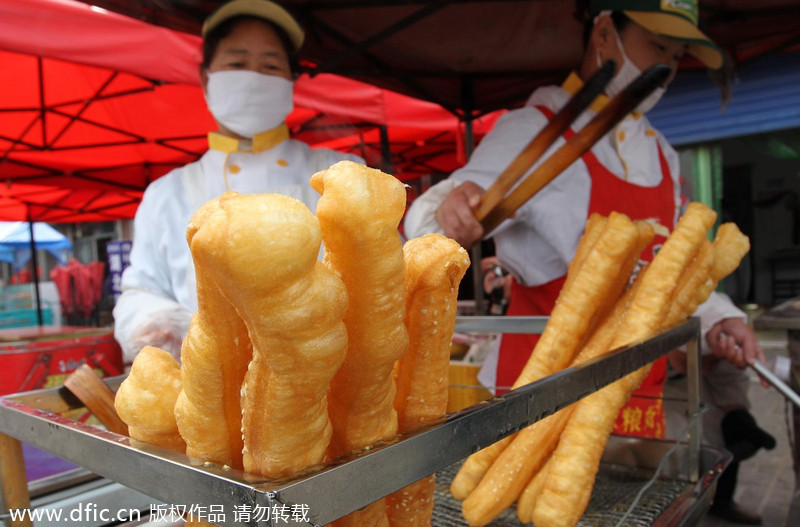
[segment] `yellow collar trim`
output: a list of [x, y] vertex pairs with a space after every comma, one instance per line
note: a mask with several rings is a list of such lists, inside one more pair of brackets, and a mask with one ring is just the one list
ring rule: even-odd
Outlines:
[[259, 153], [270, 149], [289, 138], [289, 132], [287, 124], [283, 124], [275, 128], [255, 135], [252, 140], [244, 139], [238, 139], [226, 136], [216, 132], [208, 132], [209, 149], [216, 150], [227, 154], [234, 153]]
[[[572, 71], [562, 85], [562, 89], [574, 96], [585, 84], [575, 71]], [[596, 113], [606, 106], [610, 100], [610, 98], [604, 94], [600, 93], [590, 105], [589, 108]], [[631, 116], [637, 119], [642, 115], [641, 112], [631, 112]]]

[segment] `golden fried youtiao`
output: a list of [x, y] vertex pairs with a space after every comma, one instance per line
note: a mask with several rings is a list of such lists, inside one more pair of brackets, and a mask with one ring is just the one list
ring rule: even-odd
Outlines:
[[[606, 220], [594, 214], [588, 221], [586, 231], [579, 243], [575, 259], [570, 266], [567, 278], [544, 331], [514, 386], [518, 387], [559, 371], [570, 363], [593, 326], [609, 309], [626, 284], [628, 275], [620, 277], [620, 269], [628, 269], [628, 274], [643, 247], [652, 237], [652, 230], [634, 222], [624, 214], [612, 213]], [[484, 525], [515, 501], [558, 437], [559, 427], [569, 410], [565, 410], [560, 414], [536, 423], [482, 451], [470, 456], [454, 480], [450, 490], [455, 497], [464, 496], [463, 515], [473, 525]]]
[[[552, 457], [551, 466], [540, 495], [535, 504], [532, 517], [536, 525], [542, 527], [564, 527], [576, 525], [588, 503], [601, 458], [619, 411], [647, 374], [649, 367], [643, 367], [577, 402]], [[612, 349], [640, 342], [655, 335], [660, 329], [669, 312], [669, 304], [682, 274], [695, 258], [716, 218], [714, 211], [699, 203], [692, 203], [651, 263], [639, 278], [641, 282], [626, 309], [618, 331], [611, 345]]]
[[[409, 350], [399, 361], [397, 369], [397, 391], [395, 402], [399, 423], [399, 432], [406, 433], [443, 419], [447, 408], [450, 352], [456, 317], [458, 287], [470, 263], [467, 252], [455, 241], [439, 234], [431, 234], [406, 241], [403, 247], [407, 268], [405, 322], [410, 337]], [[390, 525], [397, 527], [430, 526], [434, 504], [435, 476], [429, 476], [389, 495], [386, 500], [387, 513]]]
[[128, 425], [129, 435], [133, 439], [183, 452], [187, 446], [178, 431], [174, 414], [174, 406], [182, 385], [180, 367], [171, 354], [157, 347], [146, 346], [136, 356], [128, 376], [121, 384], [115, 396], [114, 406], [121, 419]]
[[[184, 386], [174, 409], [180, 432], [187, 444], [187, 454], [207, 461], [242, 469], [242, 413], [240, 403], [240, 389], [253, 352], [245, 324], [211, 277], [206, 265], [194, 258], [198, 309], [193, 316], [181, 350], [181, 368]], [[187, 228], [187, 240], [189, 244], [205, 218], [220, 208], [220, 197], [208, 202], [193, 215]]]
[[[314, 175], [311, 180], [311, 186], [322, 195], [316, 208], [325, 246], [325, 262], [340, 275], [347, 288], [349, 303], [345, 320], [350, 340], [345, 361], [333, 380], [329, 396], [333, 435], [329, 455], [333, 458], [361, 449], [378, 441], [388, 439], [397, 434], [397, 415], [394, 409], [395, 387], [392, 371], [395, 363], [408, 349], [408, 336], [403, 321], [405, 298], [405, 267], [400, 236], [397, 230], [405, 210], [406, 192], [404, 185], [397, 179], [380, 171], [349, 161], [341, 161]], [[387, 525], [383, 499], [336, 522], [336, 527], [371, 525]]]
[[229, 191], [222, 196], [213, 210], [199, 217], [190, 244], [196, 264], [203, 267], [235, 309], [246, 325], [253, 349], [253, 355], [241, 388], [242, 429], [244, 446], [243, 464], [246, 471], [276, 479], [286, 476], [323, 460], [331, 437], [331, 427], [327, 407], [327, 393], [331, 379], [343, 361], [347, 343], [347, 334], [343, 319], [347, 304], [347, 293], [340, 278], [317, 259], [321, 241], [318, 221], [302, 202], [286, 196], [274, 194], [244, 195]]

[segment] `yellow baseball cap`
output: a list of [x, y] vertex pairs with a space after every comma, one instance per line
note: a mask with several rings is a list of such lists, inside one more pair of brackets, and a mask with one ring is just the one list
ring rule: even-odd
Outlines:
[[698, 0], [591, 0], [591, 10], [596, 13], [607, 10], [623, 12], [626, 16], [641, 26], [656, 34], [687, 43], [689, 53], [697, 58], [711, 69], [720, 69], [724, 63], [724, 55], [714, 42], [698, 28], [699, 16]]
[[281, 6], [268, 0], [233, 0], [224, 4], [207, 17], [202, 27], [201, 35], [204, 37], [211, 31], [225, 21], [237, 16], [251, 16], [263, 19], [273, 23], [284, 30], [292, 43], [295, 51], [299, 50], [304, 40], [304, 32], [295, 19]]

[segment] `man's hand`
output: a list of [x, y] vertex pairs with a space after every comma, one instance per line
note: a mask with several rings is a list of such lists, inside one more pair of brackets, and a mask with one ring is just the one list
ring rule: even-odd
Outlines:
[[436, 220], [442, 228], [445, 235], [455, 240], [466, 249], [471, 248], [473, 244], [481, 240], [484, 234], [482, 227], [476, 218], [474, 210], [480, 202], [484, 189], [472, 182], [464, 182], [450, 192], [435, 213]]
[[706, 335], [706, 340], [713, 353], [717, 358], [728, 361], [739, 369], [743, 369], [751, 365], [757, 360], [765, 362], [764, 354], [751, 328], [741, 318], [728, 318], [722, 320], [713, 326]]

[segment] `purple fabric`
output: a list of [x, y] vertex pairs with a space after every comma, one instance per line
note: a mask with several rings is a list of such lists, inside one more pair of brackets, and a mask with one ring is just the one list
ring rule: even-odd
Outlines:
[[23, 452], [27, 477], [28, 482], [68, 471], [78, 467], [47, 452], [34, 447], [23, 442]]

